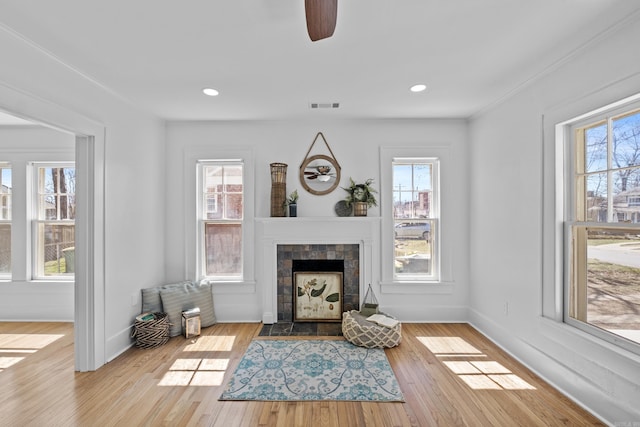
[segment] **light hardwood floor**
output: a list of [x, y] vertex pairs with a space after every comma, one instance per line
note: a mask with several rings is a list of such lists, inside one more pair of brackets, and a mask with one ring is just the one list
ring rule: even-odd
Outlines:
[[249, 343], [259, 332], [261, 324], [220, 324], [205, 329], [196, 342], [176, 336], [163, 346], [146, 350], [132, 348], [96, 372], [74, 373], [73, 326], [67, 323], [4, 323], [0, 324], [0, 426], [340, 426], [570, 426], [603, 425], [599, 421], [506, 354], [467, 324], [403, 324], [403, 342], [397, 348], [385, 350], [405, 397], [406, 403], [316, 402], [231, 402], [218, 399]]

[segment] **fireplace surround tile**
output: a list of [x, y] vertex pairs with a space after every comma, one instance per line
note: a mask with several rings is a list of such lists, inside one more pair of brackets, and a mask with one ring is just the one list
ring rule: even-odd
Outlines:
[[344, 260], [344, 271], [343, 308], [345, 312], [359, 307], [359, 285], [360, 281], [359, 250], [359, 244], [283, 244], [277, 246], [277, 309], [279, 322], [293, 322], [293, 283], [292, 276], [293, 260]]

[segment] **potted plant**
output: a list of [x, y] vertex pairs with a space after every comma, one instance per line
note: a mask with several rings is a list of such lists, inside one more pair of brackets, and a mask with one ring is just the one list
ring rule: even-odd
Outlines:
[[297, 203], [299, 196], [297, 190], [295, 190], [291, 193], [290, 193], [285, 203], [289, 208], [289, 216], [292, 217], [296, 217], [297, 215]]
[[377, 206], [377, 201], [374, 194], [378, 192], [373, 188], [371, 186], [373, 179], [367, 179], [364, 183], [356, 184], [350, 176], [350, 186], [342, 188], [349, 194], [345, 199], [347, 206], [353, 206], [354, 216], [367, 216], [367, 208], [373, 206]]

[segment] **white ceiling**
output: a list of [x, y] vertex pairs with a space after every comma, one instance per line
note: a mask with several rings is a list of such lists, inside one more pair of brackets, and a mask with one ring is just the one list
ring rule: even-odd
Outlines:
[[[620, 23], [638, 18], [640, 2], [627, 0], [340, 0], [334, 37], [312, 43], [306, 32], [303, 0], [202, 0], [178, 1], [156, 0], [0, 0], [0, 30], [19, 34], [80, 73], [137, 106], [168, 120], [335, 118], [469, 117], [492, 105], [529, 82]], [[338, 110], [310, 110], [310, 102], [340, 102]], [[428, 91], [414, 94], [407, 89], [415, 83], [427, 83]], [[207, 98], [200, 92], [203, 87], [216, 87], [221, 95]]]

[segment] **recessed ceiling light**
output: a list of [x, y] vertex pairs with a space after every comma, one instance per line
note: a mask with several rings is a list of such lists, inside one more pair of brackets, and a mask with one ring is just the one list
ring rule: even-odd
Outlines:
[[412, 86], [411, 86], [410, 90], [413, 92], [421, 92], [425, 90], [426, 90], [427, 86], [424, 84], [417, 84]]
[[218, 96], [219, 94], [219, 93], [216, 89], [210, 88], [206, 88], [202, 90], [204, 94], [210, 96]]

